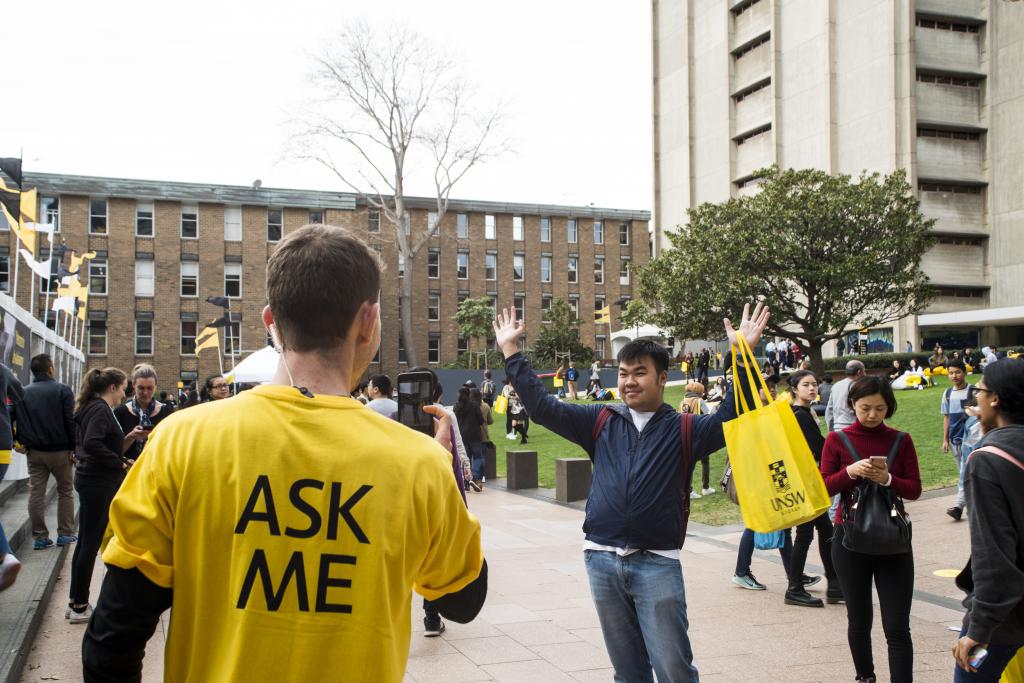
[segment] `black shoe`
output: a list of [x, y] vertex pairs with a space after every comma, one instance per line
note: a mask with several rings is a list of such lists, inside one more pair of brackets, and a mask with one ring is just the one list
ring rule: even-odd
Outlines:
[[824, 604], [821, 599], [811, 596], [807, 591], [802, 588], [794, 588], [790, 587], [785, 594], [784, 603], [788, 605], [794, 605], [799, 606], [823, 608]]
[[526, 437], [523, 437], [520, 443], [520, 445], [524, 445], [528, 443], [528, 441]]
[[481, 492], [482, 491], [482, 487], [481, 486], [478, 482], [474, 480], [470, 480], [468, 483], [469, 487], [470, 487], [477, 492]]
[[961, 521], [963, 509], [957, 505], [946, 510], [946, 514], [952, 518], [956, 521]]
[[815, 585], [821, 581], [822, 577], [820, 576], [811, 576], [804, 574], [802, 576], [802, 583], [804, 588], [806, 588]]
[[444, 622], [438, 617], [431, 618], [429, 617], [424, 617], [424, 637], [436, 637], [441, 635], [446, 629]]
[[845, 604], [845, 599], [843, 594], [841, 588], [837, 586], [829, 585], [826, 595], [826, 600], [828, 604]]

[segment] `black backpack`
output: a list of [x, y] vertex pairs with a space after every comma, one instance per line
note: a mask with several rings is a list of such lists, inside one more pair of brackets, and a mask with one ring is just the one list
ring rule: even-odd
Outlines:
[[[843, 545], [847, 550], [870, 555], [891, 555], [911, 552], [912, 530], [910, 520], [905, 511], [903, 501], [891, 488], [866, 480], [857, 486], [844, 503], [842, 517], [844, 530]], [[887, 466], [890, 471], [904, 434], [899, 431], [887, 455]], [[838, 436], [855, 461], [863, 459], [844, 432], [838, 431]]]

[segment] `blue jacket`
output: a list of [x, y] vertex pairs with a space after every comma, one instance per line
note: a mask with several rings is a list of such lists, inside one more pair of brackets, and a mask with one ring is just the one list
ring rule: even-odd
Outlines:
[[[593, 461], [594, 469], [583, 529], [587, 539], [597, 544], [634, 549], [664, 550], [681, 548], [684, 540], [683, 499], [693, 473], [693, 464], [725, 446], [722, 424], [736, 416], [731, 387], [714, 415], [694, 415], [692, 426], [692, 459], [690, 471], [683, 473], [680, 413], [663, 403], [641, 433], [637, 432], [628, 408], [623, 404], [583, 405], [564, 403], [549, 394], [536, 376], [529, 362], [519, 353], [506, 359], [506, 373], [532, 420], [582, 447]], [[613, 411], [595, 443], [593, 429], [603, 406]]]

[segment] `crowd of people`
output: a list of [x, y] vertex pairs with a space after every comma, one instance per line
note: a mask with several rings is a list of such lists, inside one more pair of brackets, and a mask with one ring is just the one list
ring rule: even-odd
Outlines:
[[[584, 526], [583, 561], [616, 681], [698, 681], [681, 559], [691, 500], [713, 494], [710, 455], [725, 446], [723, 424], [737, 417], [738, 392], [749, 405], [785, 394], [833, 503], [831, 509], [777, 535], [787, 583], [783, 604], [799, 607], [844, 606], [851, 657], [859, 682], [877, 679], [871, 639], [874, 589], [878, 596], [892, 682], [912, 681], [914, 660], [909, 618], [914, 591], [914, 555], [904, 503], [922, 494], [918, 457], [912, 437], [886, 424], [898, 408], [890, 377], [868, 374], [862, 361], [850, 360], [839, 382], [809, 371], [798, 344], [768, 340], [760, 390], [741, 372], [709, 380], [709, 368], [743, 362], [705, 349], [679, 360], [688, 380], [678, 411], [663, 401], [672, 357], [657, 342], [633, 340], [617, 354], [617, 403], [578, 402], [580, 373], [570, 361], [555, 373], [560, 392], [550, 393], [519, 348], [527, 326], [506, 309], [494, 320], [494, 337], [505, 358], [505, 384], [499, 389], [489, 370], [449, 396], [430, 368], [411, 369], [431, 376], [432, 437], [400, 424], [393, 378], [379, 373], [360, 383], [380, 343], [380, 263], [374, 251], [344, 229], [315, 225], [288, 234], [268, 262], [265, 323], [282, 355], [272, 382], [235, 394], [219, 374], [173, 395], [160, 391], [153, 367], [90, 369], [77, 393], [55, 380], [52, 362], [44, 353], [31, 359], [33, 383], [25, 388], [2, 366], [0, 386], [12, 409], [0, 412], [0, 471], [17, 445], [28, 452], [33, 549], [75, 544], [66, 619], [86, 625], [82, 649], [85, 680], [139, 680], [145, 647], [162, 612], [174, 606], [164, 663], [167, 680], [318, 679], [330, 665], [346, 666], [348, 681], [399, 681], [409, 652], [410, 589], [423, 596], [424, 637], [443, 634], [446, 619], [462, 623], [474, 619], [486, 601], [488, 568], [467, 492], [483, 493], [494, 414], [505, 414], [504, 437], [527, 444], [531, 421], [584, 448], [594, 467]], [[978, 359], [985, 372], [973, 387], [965, 379], [974, 352], [948, 358], [935, 351], [951, 382], [941, 397], [943, 448], [957, 459], [961, 479], [952, 518], [969, 518], [970, 560], [956, 582], [967, 594], [963, 629], [954, 647], [955, 681], [995, 681], [1024, 639], [1024, 359]], [[767, 307], [759, 304], [723, 326], [730, 343], [757, 345], [770, 317]], [[733, 582], [746, 590], [767, 590], [750, 571], [757, 537], [749, 528], [741, 536]], [[20, 568], [0, 529], [0, 590], [14, 582]], [[43, 516], [45, 490], [51, 476], [57, 481], [58, 513], [54, 540]], [[804, 572], [815, 535], [826, 587], [823, 600], [807, 590], [823, 579]], [[95, 602], [89, 589], [98, 552], [108, 568]], [[587, 396], [601, 387], [599, 367], [592, 367]], [[722, 490], [738, 500], [728, 464]], [[339, 293], [337, 280], [354, 283]], [[78, 491], [77, 533], [73, 506]]]

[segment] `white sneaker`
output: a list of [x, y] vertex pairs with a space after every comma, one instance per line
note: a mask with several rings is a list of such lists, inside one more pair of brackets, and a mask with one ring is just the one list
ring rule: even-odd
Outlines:
[[515, 440], [516, 436], [515, 432], [509, 432], [506, 436], [507, 441], [508, 440]]
[[3, 556], [3, 560], [0, 563], [0, 591], [7, 589], [14, 583], [22, 566], [18, 559], [12, 553], [8, 552]]
[[693, 499], [701, 499], [702, 497], [703, 496], [695, 491], [691, 491], [690, 498]]
[[705, 496], [711, 495], [715, 493], [716, 493], [716, 489], [708, 487], [710, 488], [704, 488], [701, 493]]
[[83, 612], [77, 612], [73, 610], [70, 612], [69, 622], [73, 624], [80, 623], [87, 623], [93, 614], [93, 607], [89, 604]]

